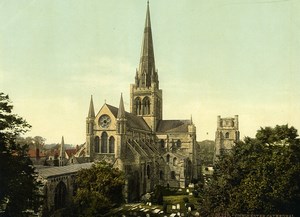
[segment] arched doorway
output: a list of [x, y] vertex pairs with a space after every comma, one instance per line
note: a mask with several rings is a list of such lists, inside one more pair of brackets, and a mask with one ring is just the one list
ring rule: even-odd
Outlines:
[[66, 199], [67, 191], [66, 186], [64, 182], [60, 181], [57, 185], [55, 189], [55, 195], [54, 200], [55, 210], [63, 208], [66, 206]]

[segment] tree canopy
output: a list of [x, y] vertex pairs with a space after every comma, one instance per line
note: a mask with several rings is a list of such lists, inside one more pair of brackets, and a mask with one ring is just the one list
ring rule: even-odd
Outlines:
[[24, 145], [20, 145], [16, 142], [16, 138], [29, 130], [30, 126], [24, 119], [15, 114], [12, 114], [13, 107], [8, 96], [3, 93], [0, 93], [0, 166], [0, 211], [6, 216], [24, 216], [27, 209], [37, 209], [39, 205], [38, 183], [36, 180], [36, 174], [33, 166], [27, 154], [27, 150], [28, 146]]
[[120, 170], [113, 168], [110, 164], [103, 162], [99, 162], [92, 165], [91, 169], [83, 169], [78, 172], [76, 181], [77, 189], [76, 194], [74, 197], [74, 204], [77, 211], [77, 216], [98, 216], [107, 212], [114, 206], [122, 203], [124, 199], [122, 190], [125, 183], [123, 174]]
[[273, 128], [269, 127], [263, 128], [257, 131], [256, 138], [251, 138], [247, 137], [244, 141], [235, 145], [231, 153], [220, 156], [215, 166], [215, 170], [212, 178], [205, 190], [201, 209], [204, 215], [209, 215], [213, 213], [246, 214], [293, 214], [296, 216], [300, 214], [300, 142], [296, 129], [287, 125], [277, 126]]
[[198, 142], [199, 150], [199, 154], [202, 164], [202, 166], [211, 166], [213, 164], [214, 150], [215, 146], [215, 142], [210, 140], [203, 140], [205, 141]]

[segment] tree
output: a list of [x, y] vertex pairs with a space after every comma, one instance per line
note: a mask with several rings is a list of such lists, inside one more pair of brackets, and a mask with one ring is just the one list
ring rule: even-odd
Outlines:
[[198, 142], [198, 145], [199, 155], [203, 166], [209, 166], [213, 164], [214, 150], [215, 146], [215, 142], [210, 140], [203, 140], [205, 141]]
[[300, 142], [296, 129], [287, 125], [277, 126], [273, 128], [269, 127], [263, 128], [257, 131], [256, 138], [245, 138], [244, 142], [240, 142], [236, 144], [231, 153], [221, 156], [215, 166], [215, 171], [211, 181], [208, 185], [202, 202], [202, 209], [204, 216], [213, 213], [246, 214], [292, 214], [296, 216], [300, 214], [299, 203], [300, 205]]
[[113, 207], [122, 203], [123, 201], [123, 197], [122, 190], [125, 183], [123, 173], [119, 170], [114, 168], [109, 164], [105, 162], [102, 162], [91, 165], [93, 166], [89, 169], [83, 169], [78, 172], [76, 180], [77, 189], [76, 194], [74, 197], [74, 205], [77, 210], [77, 216], [98, 216], [107, 212]]
[[19, 136], [16, 138], [16, 143], [20, 145], [26, 145], [30, 146], [27, 148], [35, 150], [37, 148], [41, 150], [43, 147], [46, 140], [46, 139], [40, 136], [30, 137], [26, 137], [26, 138]]
[[29, 130], [30, 126], [24, 119], [12, 113], [13, 107], [8, 96], [3, 93], [0, 93], [0, 166], [0, 211], [6, 216], [25, 216], [25, 210], [32, 209], [36, 210], [39, 206], [39, 199], [40, 199], [38, 191], [39, 183], [37, 182], [36, 175], [34, 168], [27, 154], [28, 146], [20, 145], [16, 142], [16, 138]]

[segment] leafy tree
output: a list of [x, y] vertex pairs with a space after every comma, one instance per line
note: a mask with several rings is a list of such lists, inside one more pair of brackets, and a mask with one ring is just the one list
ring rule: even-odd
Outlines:
[[300, 214], [300, 142], [296, 129], [287, 125], [277, 126], [273, 128], [269, 127], [263, 128], [257, 131], [256, 138], [245, 138], [244, 142], [240, 142], [236, 144], [231, 153], [226, 155], [221, 156], [215, 166], [215, 171], [211, 181], [208, 185], [202, 201], [202, 207], [203, 215], [210, 215], [214, 213], [245, 214], [293, 214], [296, 216]]
[[35, 149], [36, 147], [41, 148], [42, 148], [46, 140], [44, 140], [46, 139], [40, 136], [30, 137], [25, 137], [27, 138], [21, 137], [20, 136], [16, 138], [16, 142], [21, 145], [29, 145], [29, 148]]
[[77, 189], [76, 194], [74, 197], [74, 204], [77, 211], [77, 216], [99, 216], [107, 212], [114, 206], [121, 204], [123, 201], [123, 196], [122, 191], [124, 183], [125, 183], [123, 174], [120, 170], [113, 168], [110, 164], [103, 162], [94, 164], [90, 169], [83, 169], [79, 171], [77, 177], [76, 181]]
[[0, 166], [0, 210], [6, 216], [25, 216], [25, 210], [32, 209], [37, 209], [39, 205], [38, 183], [36, 180], [36, 174], [33, 166], [27, 154], [28, 146], [20, 145], [15, 141], [17, 137], [29, 130], [30, 126], [24, 119], [12, 113], [13, 107], [8, 96], [3, 93], [0, 93]]
[[198, 145], [199, 155], [203, 166], [209, 166], [213, 164], [214, 150], [215, 146], [215, 142], [210, 140], [203, 140], [205, 141], [198, 142]]
[[152, 197], [151, 198], [153, 203], [160, 204], [158, 205], [163, 205], [163, 193], [164, 189], [161, 185], [157, 185], [156, 187], [155, 185], [154, 193]]

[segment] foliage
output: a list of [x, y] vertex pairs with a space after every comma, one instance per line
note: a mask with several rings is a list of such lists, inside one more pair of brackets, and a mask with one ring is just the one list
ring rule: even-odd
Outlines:
[[207, 140], [203, 140], [205, 141], [198, 142], [199, 155], [201, 160], [202, 165], [205, 166], [209, 166], [213, 164], [214, 150], [215, 146], [215, 142], [213, 141]]
[[201, 209], [204, 215], [210, 215], [213, 213], [246, 214], [290, 214], [299, 215], [300, 211], [299, 207], [300, 201], [300, 141], [297, 134], [297, 130], [293, 127], [287, 127], [289, 125], [277, 126], [273, 128], [269, 127], [263, 128], [257, 131], [256, 138], [245, 138], [244, 142], [240, 142], [233, 148], [232, 153], [221, 156], [215, 166], [215, 170], [212, 179], [209, 183], [202, 199]]
[[158, 205], [163, 205], [163, 195], [164, 187], [163, 187], [159, 185], [157, 185], [156, 187], [155, 185], [154, 193], [151, 198], [153, 203], [160, 204]]
[[184, 203], [188, 203], [189, 201], [188, 197], [184, 197], [183, 200]]
[[24, 119], [12, 113], [13, 107], [7, 95], [0, 93], [0, 166], [0, 205], [2, 210], [6, 216], [23, 216], [25, 215], [24, 211], [30, 209], [37, 209], [39, 205], [39, 197], [38, 190], [39, 184], [36, 180], [36, 174], [33, 166], [27, 154], [28, 149], [28, 145], [21, 145], [16, 142], [17, 137], [29, 130], [30, 126]]
[[74, 205], [77, 210], [77, 216], [98, 216], [105, 213], [109, 211], [113, 206], [121, 204], [123, 201], [123, 197], [122, 190], [125, 183], [123, 173], [119, 170], [114, 168], [113, 169], [111, 165], [104, 162], [100, 162], [92, 165], [91, 169], [83, 169], [79, 171], [76, 181], [77, 189], [76, 195], [74, 197]]
[[44, 138], [40, 136], [30, 137], [25, 137], [27, 138], [21, 137], [20, 136], [16, 138], [16, 142], [20, 145], [27, 145], [30, 147], [28, 148], [35, 149], [36, 147], [41, 148], [42, 148], [45, 142], [45, 138]]

